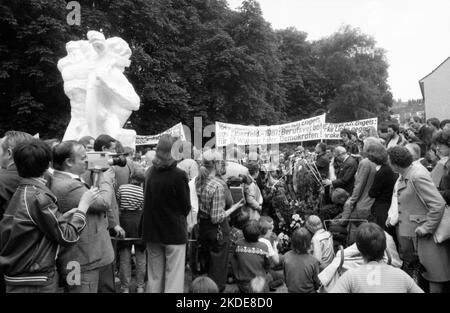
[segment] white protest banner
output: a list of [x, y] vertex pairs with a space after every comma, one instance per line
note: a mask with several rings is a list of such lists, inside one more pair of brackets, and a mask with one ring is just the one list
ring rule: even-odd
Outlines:
[[377, 132], [378, 118], [370, 118], [372, 119], [367, 119], [348, 122], [340, 123], [328, 123], [324, 124], [323, 139], [337, 140], [341, 140], [340, 131], [345, 128], [357, 132], [358, 136], [366, 129], [369, 127], [374, 127]]
[[182, 124], [183, 123], [179, 123], [177, 124], [171, 128], [159, 134], [155, 135], [146, 136], [138, 135], [136, 137], [136, 146], [141, 145], [156, 145], [163, 134], [169, 134], [173, 136], [174, 137], [178, 137], [182, 140], [185, 141], [186, 139]]
[[236, 124], [231, 124], [219, 122], [216, 122], [216, 143], [218, 147], [231, 144], [242, 145], [258, 145], [284, 143], [296, 142], [314, 140], [318, 140], [322, 139], [323, 125], [325, 122], [325, 114], [315, 117], [295, 122], [285, 124], [268, 126], [247, 126]]

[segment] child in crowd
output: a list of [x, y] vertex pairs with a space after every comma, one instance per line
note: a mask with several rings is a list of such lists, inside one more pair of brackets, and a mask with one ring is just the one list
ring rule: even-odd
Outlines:
[[338, 215], [342, 213], [343, 209], [343, 207], [349, 196], [348, 192], [341, 188], [336, 188], [332, 193], [331, 198], [332, 204], [328, 204], [323, 206], [320, 210], [318, 214], [319, 217], [324, 221], [324, 220], [328, 220], [336, 218]]
[[335, 254], [334, 253], [333, 238], [330, 232], [324, 230], [323, 227], [322, 222], [319, 217], [315, 215], [311, 215], [306, 219], [305, 227], [311, 232], [312, 236], [312, 255], [319, 261], [320, 265], [320, 270], [322, 270], [330, 264], [334, 258]]
[[119, 217], [121, 227], [125, 230], [126, 240], [118, 241], [119, 257], [120, 267], [119, 271], [121, 283], [121, 291], [124, 293], [129, 293], [129, 287], [131, 279], [131, 259], [132, 247], [134, 244], [136, 260], [136, 269], [137, 293], [144, 293], [145, 282], [144, 281], [146, 270], [146, 261], [145, 246], [139, 238], [138, 229], [142, 213], [144, 198], [142, 185], [145, 179], [144, 167], [136, 164], [133, 172], [131, 176], [131, 183], [120, 186], [116, 195], [119, 207]]
[[269, 281], [269, 288], [271, 291], [282, 285], [284, 281], [283, 275], [281, 270], [279, 271], [276, 270], [277, 266], [280, 262], [280, 257], [277, 246], [279, 241], [273, 239], [273, 238], [277, 239], [273, 232], [274, 227], [274, 223], [272, 218], [268, 216], [261, 216], [259, 223], [260, 234], [259, 242], [264, 243], [267, 247], [269, 252], [268, 255], [271, 264], [269, 271], [268, 277]]
[[[237, 242], [236, 248], [232, 260], [233, 271], [237, 280], [237, 284], [241, 292], [246, 293], [251, 292], [250, 281], [257, 276], [267, 277], [267, 271], [270, 266], [270, 262], [268, 258], [268, 248], [266, 244], [258, 241], [260, 236], [259, 227], [259, 221], [250, 220], [244, 227], [243, 230], [244, 239]], [[268, 291], [267, 285], [264, 291]]]
[[[230, 234], [230, 250], [229, 259], [231, 260], [236, 248], [237, 242], [244, 239], [243, 230], [244, 227], [250, 219], [249, 212], [241, 210], [236, 216], [234, 220], [233, 226], [231, 227]], [[234, 283], [234, 276], [233, 269], [230, 262], [228, 270], [228, 283]]]
[[280, 263], [280, 258], [277, 247], [278, 242], [276, 241], [271, 242], [273, 236], [274, 223], [272, 218], [268, 216], [261, 216], [259, 222], [259, 228], [261, 235], [258, 241], [264, 243], [267, 247], [269, 252], [268, 256], [270, 260], [272, 265], [276, 265]]
[[311, 233], [305, 228], [300, 228], [293, 232], [291, 239], [292, 243], [292, 250], [288, 252], [284, 255], [284, 274], [287, 288], [289, 293], [314, 293], [320, 288], [320, 283], [318, 276], [320, 269], [318, 260], [308, 253], [311, 245]]
[[[319, 216], [323, 221], [325, 220], [332, 219], [337, 220], [341, 218], [343, 207], [345, 203], [349, 197], [349, 193], [342, 188], [338, 188], [333, 191], [332, 196], [332, 201], [335, 207], [333, 210], [329, 209], [329, 214], [330, 215], [326, 216], [319, 214]], [[337, 221], [336, 222], [332, 221], [334, 222], [328, 225], [328, 229], [333, 236], [334, 240], [334, 248], [335, 252], [337, 248], [340, 245], [346, 246], [347, 238], [347, 228]]]
[[218, 287], [217, 286], [215, 282], [210, 278], [206, 276], [200, 276], [193, 280], [190, 287], [190, 293], [219, 293]]

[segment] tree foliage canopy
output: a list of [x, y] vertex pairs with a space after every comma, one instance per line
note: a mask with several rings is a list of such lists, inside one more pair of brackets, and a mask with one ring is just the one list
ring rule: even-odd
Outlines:
[[3, 0], [0, 7], [0, 133], [13, 128], [48, 137], [62, 137], [70, 117], [70, 103], [63, 90], [63, 82], [56, 65], [59, 59], [66, 55], [65, 44], [71, 40], [86, 39], [87, 30], [102, 30], [106, 37], [119, 36], [129, 43], [132, 50], [131, 65], [125, 73], [141, 98], [141, 109], [131, 115], [132, 127], [140, 134], [150, 134], [162, 131], [181, 121], [192, 128], [194, 115], [203, 117], [204, 124], [216, 121], [257, 125], [287, 122], [309, 117], [320, 111], [328, 112], [328, 120], [343, 121], [377, 116], [386, 117], [393, 100], [387, 82], [387, 64], [384, 51], [377, 47], [374, 39], [348, 26], [319, 41], [308, 41], [307, 34], [292, 28], [275, 31], [263, 17], [259, 4], [253, 0], [245, 0], [238, 11], [231, 10], [225, 0], [109, 0], [81, 1], [81, 25], [68, 26], [66, 0]]

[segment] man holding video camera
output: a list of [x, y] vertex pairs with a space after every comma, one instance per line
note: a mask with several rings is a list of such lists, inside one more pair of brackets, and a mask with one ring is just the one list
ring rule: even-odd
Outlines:
[[[116, 175], [113, 166], [115, 165], [126, 166], [126, 159], [122, 156], [116, 156], [116, 140], [108, 135], [99, 135], [94, 142], [94, 151], [108, 153], [107, 166], [101, 165], [101, 170], [97, 170], [95, 166], [90, 166], [82, 178], [88, 186], [101, 184], [102, 180], [110, 181], [111, 186], [107, 198], [110, 204], [110, 208], [107, 212], [108, 222], [108, 228], [112, 236], [123, 238], [125, 237], [125, 232], [120, 225], [118, 207], [115, 194]], [[104, 266], [100, 269], [98, 291], [100, 293], [115, 293], [114, 270], [114, 261], [109, 264]], [[94, 154], [88, 154], [88, 159]], [[115, 252], [115, 242], [113, 242], [113, 247]]]
[[[58, 256], [58, 265], [64, 280], [64, 287], [68, 293], [97, 293], [98, 289], [100, 268], [109, 265], [114, 261], [114, 252], [108, 230], [108, 224], [107, 213], [111, 207], [113, 185], [112, 176], [105, 178], [101, 172], [98, 185], [100, 191], [99, 196], [89, 208], [87, 215], [86, 227], [80, 236], [80, 240], [75, 245], [63, 248]], [[87, 172], [87, 156], [85, 147], [75, 141], [65, 141], [55, 146], [52, 151], [54, 172], [50, 188], [58, 200], [58, 208], [61, 213], [66, 213], [78, 204], [82, 196], [89, 188], [80, 177]], [[73, 269], [71, 265], [74, 260], [80, 265], [80, 280], [70, 280]]]

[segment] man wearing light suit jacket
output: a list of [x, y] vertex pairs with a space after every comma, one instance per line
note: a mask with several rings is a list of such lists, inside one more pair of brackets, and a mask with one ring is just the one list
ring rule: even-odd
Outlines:
[[[107, 173], [102, 173], [99, 182], [100, 195], [90, 207], [87, 213], [86, 229], [81, 233], [80, 239], [76, 244], [61, 251], [58, 257], [58, 266], [63, 278], [66, 291], [73, 293], [98, 293], [100, 269], [114, 261], [114, 253], [108, 229], [108, 215], [110, 215], [111, 201], [114, 190], [111, 176]], [[87, 158], [84, 146], [74, 141], [67, 141], [61, 143], [53, 148], [53, 166], [55, 170], [50, 188], [58, 199], [59, 210], [64, 214], [74, 208], [88, 187], [80, 177], [87, 170]], [[77, 270], [81, 275], [77, 276]]]

